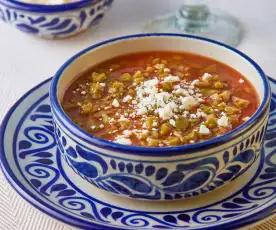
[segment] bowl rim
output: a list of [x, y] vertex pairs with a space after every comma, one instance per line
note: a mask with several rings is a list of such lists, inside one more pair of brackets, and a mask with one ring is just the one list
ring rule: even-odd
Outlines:
[[[191, 154], [199, 150], [208, 149], [214, 146], [218, 146], [233, 139], [238, 132], [241, 135], [240, 131], [247, 132], [247, 128], [253, 124], [258, 119], [263, 116], [263, 112], [267, 110], [271, 97], [271, 91], [268, 78], [258, 64], [246, 55], [234, 48], [222, 43], [213, 40], [192, 35], [168, 33], [149, 33], [145, 34], [136, 34], [123, 36], [103, 41], [93, 45], [79, 52], [67, 60], [57, 71], [52, 80], [50, 88], [50, 102], [53, 114], [58, 121], [75, 136], [85, 142], [100, 148], [114, 151], [117, 153], [129, 154], [141, 156], [159, 157], [181, 155]], [[256, 112], [250, 117], [250, 119], [240, 126], [233, 130], [221, 136], [197, 143], [180, 146], [166, 147], [144, 147], [124, 145], [102, 139], [92, 135], [75, 124], [66, 114], [58, 101], [57, 92], [57, 86], [63, 72], [71, 63], [84, 54], [96, 48], [115, 42], [137, 38], [146, 38], [149, 37], [179, 37], [199, 40], [221, 46], [237, 54], [249, 62], [259, 74], [263, 82], [264, 88], [264, 97]]]
[[[72, 2], [68, 3], [55, 5], [35, 4], [31, 3], [21, 2], [18, 0], [0, 0], [0, 3], [6, 6], [6, 7], [10, 7], [14, 9], [27, 11], [30, 12], [47, 13], [51, 14], [53, 13], [64, 12], [78, 9], [104, 1], [105, 0], [77, 0], [76, 2]], [[111, 0], [112, 3], [113, 0]]]

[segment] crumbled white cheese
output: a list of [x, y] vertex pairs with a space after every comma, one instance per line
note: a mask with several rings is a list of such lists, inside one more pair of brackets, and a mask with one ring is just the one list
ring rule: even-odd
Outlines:
[[122, 116], [121, 115], [120, 119], [118, 119], [119, 122], [124, 121], [129, 121], [129, 119]]
[[190, 89], [188, 90], [189, 94], [193, 95], [195, 93], [194, 90]]
[[211, 97], [211, 99], [215, 100], [219, 100], [219, 96], [216, 92], [215, 94], [213, 94], [209, 97]]
[[199, 81], [200, 80], [194, 80], [191, 84], [192, 86], [196, 85]]
[[207, 117], [207, 114], [201, 111], [197, 111], [197, 114], [196, 112], [197, 117], [203, 117], [203, 118]]
[[100, 87], [105, 87], [106, 85], [106, 83], [100, 83]]
[[182, 88], [179, 88], [174, 91], [172, 92], [179, 95], [189, 96], [190, 95], [188, 91], [187, 90]]
[[147, 130], [142, 130], [142, 134], [148, 134], [150, 132]]
[[102, 129], [103, 127], [104, 129], [104, 125], [102, 123], [99, 127]]
[[158, 125], [158, 123], [157, 122], [153, 122], [152, 125], [153, 127], [157, 127]]
[[164, 72], [170, 72], [170, 69], [168, 68], [164, 68]]
[[199, 133], [202, 134], [210, 134], [210, 130], [203, 124], [200, 125]]
[[145, 81], [143, 85], [148, 88], [152, 88], [156, 86], [159, 82], [159, 80], [157, 79], [150, 79], [152, 80]]
[[174, 110], [178, 108], [178, 105], [173, 101], [172, 101], [168, 103], [168, 107], [169, 106]]
[[184, 109], [189, 109], [193, 107], [198, 105], [198, 101], [192, 96], [187, 96], [189, 97], [180, 97], [181, 102]]
[[131, 145], [132, 143], [132, 141], [130, 139], [122, 137], [120, 137], [114, 141], [116, 143], [126, 145]]
[[207, 81], [212, 78], [212, 75], [208, 73], [205, 73], [202, 77], [203, 82], [204, 81]]
[[160, 107], [164, 107], [169, 101], [172, 96], [173, 95], [167, 92], [163, 92], [155, 94], [155, 98], [154, 98], [156, 101], [157, 106]]
[[120, 105], [117, 99], [114, 99], [112, 103], [112, 106], [117, 107], [121, 106]]
[[164, 78], [164, 82], [173, 82], [180, 81], [179, 77], [178, 76], [174, 76], [170, 75], [171, 76], [168, 76]]
[[[171, 119], [180, 109], [187, 110], [194, 107], [198, 105], [200, 100], [202, 101], [202, 94], [199, 94], [198, 88], [190, 87], [190, 83], [189, 83], [184, 80], [182, 80], [180, 84], [177, 84], [172, 92], [162, 92], [162, 90], [157, 88], [159, 81], [157, 78], [149, 80], [142, 83], [136, 87], [136, 96], [132, 101], [133, 108], [136, 110], [136, 115], [145, 115], [148, 111], [152, 111], [162, 119], [167, 120]], [[169, 76], [164, 78], [164, 82], [169, 81], [180, 81], [179, 76]], [[175, 94], [179, 94], [181, 96], [176, 98]], [[200, 114], [200, 116], [204, 116], [204, 114]]]
[[97, 126], [90, 126], [90, 127], [93, 131], [96, 127]]
[[122, 101], [125, 102], [127, 102], [132, 99], [132, 96], [128, 95], [124, 97]]
[[81, 95], [86, 95], [86, 91], [81, 91]]
[[246, 122], [247, 121], [251, 118], [247, 116], [248, 117], [244, 117], [242, 120]]
[[175, 120], [171, 119], [170, 118], [169, 122], [174, 128], [176, 125], [176, 124]]
[[167, 120], [171, 118], [173, 115], [173, 108], [172, 110], [171, 106], [167, 105], [163, 108], [159, 108], [158, 110], [159, 114], [159, 117], [163, 119], [163, 120]]
[[195, 119], [197, 118], [197, 115], [195, 114], [190, 114], [190, 118]]
[[128, 130], [124, 130], [123, 133], [124, 136], [128, 137], [132, 135], [132, 131]]
[[138, 108], [137, 111], [137, 115], [142, 115], [147, 113], [147, 109], [144, 107], [140, 108]]
[[189, 85], [188, 88], [193, 90], [194, 89], [196, 88], [192, 85]]
[[240, 84], [244, 83], [244, 81], [241, 77], [241, 79], [239, 79], [239, 83], [242, 83]]
[[229, 126], [228, 117], [227, 118], [226, 114], [223, 113], [221, 118], [218, 119], [217, 122], [219, 126], [224, 127], [228, 127]]

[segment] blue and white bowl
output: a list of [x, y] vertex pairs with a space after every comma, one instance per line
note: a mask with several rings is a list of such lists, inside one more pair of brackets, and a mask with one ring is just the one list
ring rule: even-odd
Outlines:
[[[54, 77], [51, 86], [50, 95], [56, 138], [60, 151], [68, 164], [72, 167], [76, 174], [96, 186], [107, 191], [124, 196], [138, 199], [163, 200], [181, 199], [200, 195], [216, 189], [232, 181], [244, 173], [258, 157], [263, 144], [268, 119], [271, 94], [267, 77], [258, 65], [244, 54], [223, 44], [199, 37], [173, 34], [145, 34], [117, 38], [94, 45], [80, 52], [67, 61], [58, 71]], [[241, 73], [255, 86], [260, 99], [260, 106], [254, 115], [245, 123], [231, 132], [216, 138], [199, 143], [183, 146], [158, 148], [138, 147], [121, 145], [98, 138], [86, 132], [73, 123], [65, 113], [60, 104], [66, 90], [80, 72], [92, 66], [114, 57], [124, 54], [151, 50], [182, 51], [191, 52], [212, 58], [227, 64]]]
[[69, 37], [82, 32], [91, 27], [95, 27], [101, 21], [105, 14], [112, 4], [113, 0], [84, 0], [58, 5], [42, 5], [25, 3], [14, 0], [0, 0], [0, 19], [24, 32], [48, 39]]

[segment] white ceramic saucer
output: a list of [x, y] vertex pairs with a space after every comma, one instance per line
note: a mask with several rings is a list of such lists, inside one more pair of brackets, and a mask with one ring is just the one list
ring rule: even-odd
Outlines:
[[220, 229], [233, 229], [259, 220], [269, 215], [276, 207], [276, 81], [271, 80], [273, 96], [271, 107], [271, 115], [265, 140], [265, 146], [260, 157], [255, 163], [245, 174], [228, 185], [216, 191], [197, 197], [184, 200], [172, 201], [139, 201], [121, 197], [107, 193], [94, 187], [84, 180], [80, 179], [64, 161], [56, 147], [53, 131], [51, 112], [49, 104], [48, 92], [50, 83], [49, 79], [31, 90], [15, 104], [4, 119], [0, 134], [1, 167], [9, 182], [20, 195], [42, 211], [66, 223], [85, 229]]

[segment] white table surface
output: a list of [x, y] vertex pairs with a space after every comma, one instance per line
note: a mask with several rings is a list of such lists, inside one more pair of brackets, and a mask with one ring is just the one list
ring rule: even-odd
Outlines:
[[[169, 11], [176, 9], [181, 4], [182, 0], [115, 0], [113, 7], [106, 17], [104, 21], [95, 32], [89, 31], [78, 36], [65, 40], [44, 40], [24, 34], [19, 31], [14, 29], [0, 21], [0, 122], [8, 110], [17, 99], [28, 90], [37, 84], [53, 75], [63, 62], [77, 52], [96, 42], [118, 36], [135, 33], [140, 33], [144, 24], [152, 18]], [[238, 18], [243, 25], [244, 29], [244, 34], [243, 39], [238, 48], [247, 54], [257, 62], [264, 70], [267, 74], [276, 79], [276, 0], [270, 0], [256, 1], [254, 0], [208, 0], [210, 6], [222, 9], [227, 11]], [[74, 229], [44, 214], [33, 207], [20, 197], [9, 185], [0, 171], [0, 230], [13, 230], [22, 229], [29, 230], [51, 230]]]

